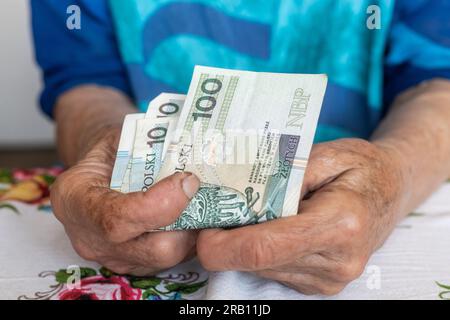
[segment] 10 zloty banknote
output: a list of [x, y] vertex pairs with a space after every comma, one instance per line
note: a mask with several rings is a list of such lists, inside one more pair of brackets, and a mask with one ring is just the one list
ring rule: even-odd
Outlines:
[[154, 184], [162, 163], [166, 151], [169, 144], [165, 143], [169, 136], [175, 129], [185, 97], [184, 95], [163, 93], [150, 102], [145, 118], [137, 120], [134, 144], [132, 153], [130, 177], [130, 187], [129, 192], [143, 191], [144, 192]]
[[140, 191], [145, 191], [153, 184], [159, 171], [161, 160], [168, 146], [164, 143], [167, 136], [167, 129], [175, 126], [179, 116], [180, 111], [184, 103], [185, 95], [177, 94], [162, 93], [150, 102], [146, 113], [142, 113], [130, 114], [125, 117], [123, 125], [110, 185], [111, 189], [125, 193]]

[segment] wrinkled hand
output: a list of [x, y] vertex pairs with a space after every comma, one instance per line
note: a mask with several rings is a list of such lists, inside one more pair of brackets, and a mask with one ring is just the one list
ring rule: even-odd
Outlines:
[[81, 257], [98, 262], [114, 272], [138, 275], [147, 275], [173, 266], [193, 255], [195, 251], [196, 232], [148, 232], [159, 227], [167, 225], [175, 221], [199, 187], [199, 181], [195, 176], [187, 174], [175, 174], [156, 184], [149, 191], [125, 194], [110, 190], [109, 185], [120, 129], [112, 129], [102, 136], [81, 161], [60, 176], [51, 189], [51, 200], [55, 216], [62, 222], [74, 248]]
[[363, 140], [353, 139], [343, 139], [332, 142], [315, 145], [312, 150], [302, 189], [303, 200], [301, 202], [298, 215], [264, 223], [231, 230], [214, 229], [201, 231], [197, 240], [197, 254], [204, 268], [214, 271], [233, 270], [251, 271], [263, 277], [275, 280], [306, 294], [319, 294], [332, 295], [338, 293], [351, 281], [359, 277], [373, 251], [381, 245], [396, 225], [396, 212], [401, 204], [404, 184], [399, 168], [401, 162], [384, 148]]

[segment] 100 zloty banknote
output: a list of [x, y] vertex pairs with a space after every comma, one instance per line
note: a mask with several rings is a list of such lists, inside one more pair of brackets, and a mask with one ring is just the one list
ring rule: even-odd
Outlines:
[[198, 229], [216, 227], [231, 227], [254, 223], [297, 214], [302, 182], [314, 136], [327, 82], [327, 75], [261, 73], [196, 66], [184, 105], [179, 117], [176, 131], [173, 135], [157, 180], [177, 172], [191, 172], [197, 175], [202, 183], [201, 188], [177, 221], [163, 230]]

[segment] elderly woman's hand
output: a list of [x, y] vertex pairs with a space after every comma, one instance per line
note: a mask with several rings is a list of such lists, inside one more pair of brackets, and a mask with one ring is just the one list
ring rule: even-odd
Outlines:
[[196, 234], [192, 231], [160, 232], [148, 232], [169, 224], [175, 221], [199, 187], [199, 180], [192, 174], [176, 174], [165, 179], [154, 185], [149, 191], [124, 194], [109, 189], [109, 185], [120, 128], [108, 128], [100, 134], [99, 139], [80, 161], [59, 177], [51, 190], [51, 201], [55, 215], [62, 223], [77, 253], [85, 259], [96, 261], [115, 272], [139, 275], [151, 274], [173, 266], [194, 254]]
[[197, 243], [197, 253], [203, 266], [210, 270], [236, 270], [251, 271], [263, 277], [278, 281], [306, 294], [321, 294], [332, 295], [338, 293], [351, 281], [359, 277], [373, 251], [382, 244], [394, 227], [396, 222], [395, 213], [402, 204], [402, 196], [405, 184], [400, 169], [403, 163], [382, 147], [359, 139], [345, 139], [332, 142], [315, 145], [312, 151], [305, 178], [302, 192], [304, 196], [297, 215], [264, 223], [231, 230], [201, 230]]

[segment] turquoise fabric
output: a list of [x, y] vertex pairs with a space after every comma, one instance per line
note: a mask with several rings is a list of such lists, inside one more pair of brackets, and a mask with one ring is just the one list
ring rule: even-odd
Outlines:
[[[237, 0], [221, 1], [209, 0], [195, 1], [153, 0], [110, 0], [110, 5], [122, 58], [127, 66], [136, 94], [138, 104], [142, 110], [146, 109], [148, 101], [163, 90], [186, 93], [194, 65], [199, 64], [219, 67], [261, 71], [278, 72], [328, 73], [331, 95], [345, 95], [349, 92], [356, 97], [353, 108], [363, 108], [366, 119], [355, 119], [348, 111], [345, 120], [362, 122], [367, 128], [373, 128], [380, 118], [382, 103], [382, 87], [384, 48], [394, 3], [388, 0], [338, 0], [304, 0], [300, 1], [292, 0]], [[320, 122], [315, 142], [348, 136], [366, 136], [367, 132], [356, 132], [335, 124]], [[377, 4], [382, 11], [381, 30], [369, 30], [366, 25], [368, 5]], [[329, 102], [329, 109], [344, 102]]]
[[[343, 137], [357, 137], [368, 138], [397, 96], [406, 90], [424, 81], [436, 78], [450, 79], [450, 0], [398, 0], [394, 2], [389, 0], [370, 1], [366, 0], [199, 0], [195, 1], [179, 0], [31, 0], [33, 34], [37, 61], [42, 68], [45, 86], [40, 98], [42, 110], [52, 118], [55, 102], [62, 93], [81, 84], [95, 84], [116, 88], [134, 100], [141, 110], [145, 110], [149, 101], [161, 92], [186, 92], [193, 66], [197, 64], [262, 71], [327, 73], [330, 79], [322, 108], [316, 142]], [[67, 19], [66, 8], [74, 3], [80, 7], [82, 27], [79, 31], [61, 27]], [[381, 15], [381, 30], [366, 29], [366, 20], [371, 12], [369, 5], [378, 5]]]

